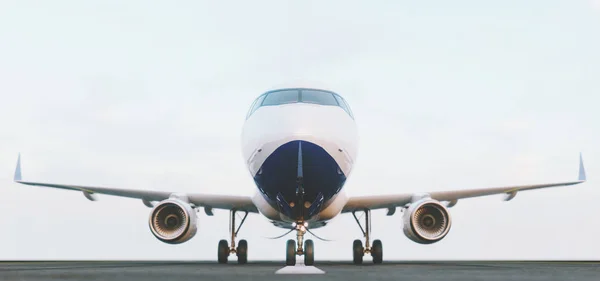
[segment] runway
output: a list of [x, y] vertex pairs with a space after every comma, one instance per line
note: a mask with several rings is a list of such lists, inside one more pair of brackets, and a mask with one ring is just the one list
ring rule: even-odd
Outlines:
[[0, 262], [0, 280], [38, 281], [45, 280], [129, 280], [133, 281], [172, 280], [282, 280], [289, 278], [296, 280], [459, 280], [555, 280], [559, 281], [572, 280], [600, 280], [600, 262], [574, 262], [483, 261], [385, 262], [381, 265], [366, 264], [359, 266], [352, 265], [351, 262], [320, 262], [315, 266], [326, 273], [317, 275], [279, 275], [274, 273], [283, 268], [283, 262], [255, 262], [244, 265], [232, 264], [221, 265], [213, 262], [163, 261], [82, 261], [56, 261], [10, 262]]

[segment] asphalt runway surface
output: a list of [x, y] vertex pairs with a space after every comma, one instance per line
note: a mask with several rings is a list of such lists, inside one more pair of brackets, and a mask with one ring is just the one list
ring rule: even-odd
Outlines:
[[[348, 262], [320, 262], [315, 266], [326, 273], [317, 275], [308, 274], [288, 275], [275, 274], [284, 267], [283, 262], [251, 262], [245, 265], [231, 264], [223, 265], [211, 262], [166, 261], [162, 262], [150, 261], [56, 261], [12, 262], [0, 262], [0, 281], [57, 280], [129, 280], [134, 281], [169, 280], [173, 281], [180, 280], [284, 280], [290, 278], [294, 280], [420, 280], [542, 280], [546, 281], [555, 280], [565, 281], [570, 280], [600, 280], [600, 262], [583, 262], [573, 261], [569, 262], [493, 261], [413, 261], [385, 262], [379, 266], [368, 263], [356, 266]], [[293, 268], [303, 273], [309, 268], [301, 266]]]

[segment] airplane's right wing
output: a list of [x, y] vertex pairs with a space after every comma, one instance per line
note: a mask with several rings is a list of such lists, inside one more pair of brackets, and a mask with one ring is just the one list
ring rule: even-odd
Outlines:
[[34, 182], [22, 180], [20, 160], [19, 156], [15, 172], [14, 181], [21, 184], [35, 186], [39, 186], [55, 188], [82, 192], [86, 198], [92, 201], [96, 200], [95, 194], [102, 194], [132, 198], [141, 199], [146, 206], [153, 207], [152, 201], [162, 201], [174, 197], [183, 198], [195, 207], [205, 207], [208, 214], [211, 209], [220, 209], [233, 210], [256, 213], [259, 212], [249, 196], [223, 195], [218, 195], [194, 193], [189, 193], [181, 194], [176, 192], [166, 191], [138, 190], [117, 188], [86, 186], [61, 184]]
[[[236, 212], [246, 212], [238, 227], [242, 225], [249, 213], [258, 213], [257, 208], [249, 196], [200, 194], [196, 193], [180, 193], [169, 191], [159, 191], [101, 187], [61, 184], [26, 181], [22, 179], [20, 160], [20, 154], [14, 176], [14, 182], [26, 185], [48, 187], [82, 192], [85, 197], [92, 201], [96, 201], [96, 194], [102, 194], [140, 199], [147, 207], [152, 208], [148, 223], [152, 234], [159, 240], [165, 243], [174, 244], [183, 243], [194, 237], [198, 229], [197, 220], [197, 213], [202, 206], [205, 212], [209, 216], [213, 215], [212, 208], [230, 210], [230, 224], [233, 233], [237, 234], [235, 227]], [[219, 262], [226, 261], [229, 254], [229, 244], [219, 242]], [[238, 256], [240, 262], [245, 262], [247, 255]], [[238, 248], [244, 246], [241, 242]]]

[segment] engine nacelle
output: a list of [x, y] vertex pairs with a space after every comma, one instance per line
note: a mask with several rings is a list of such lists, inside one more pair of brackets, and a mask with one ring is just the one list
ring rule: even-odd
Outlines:
[[431, 244], [439, 241], [447, 235], [451, 227], [451, 218], [447, 209], [438, 201], [428, 198], [412, 203], [405, 212], [403, 218], [403, 231], [408, 238], [415, 242], [423, 244]]
[[152, 209], [149, 220], [149, 226], [152, 233], [156, 238], [165, 243], [172, 244], [177, 244], [185, 242], [191, 239], [197, 233], [197, 216], [195, 210], [186, 202], [176, 199], [168, 199], [162, 201]]

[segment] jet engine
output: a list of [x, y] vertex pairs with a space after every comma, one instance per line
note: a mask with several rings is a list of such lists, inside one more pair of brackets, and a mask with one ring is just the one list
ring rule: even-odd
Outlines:
[[153, 208], [149, 220], [149, 226], [152, 233], [156, 238], [165, 243], [172, 244], [177, 244], [185, 242], [191, 239], [197, 233], [197, 216], [195, 210], [187, 203], [181, 200], [175, 199], [168, 199], [162, 201]]
[[451, 218], [447, 209], [438, 201], [427, 198], [428, 199], [423, 199], [411, 204], [404, 213], [403, 220], [403, 230], [406, 236], [413, 241], [422, 244], [431, 244], [439, 241], [447, 235], [451, 227]]

